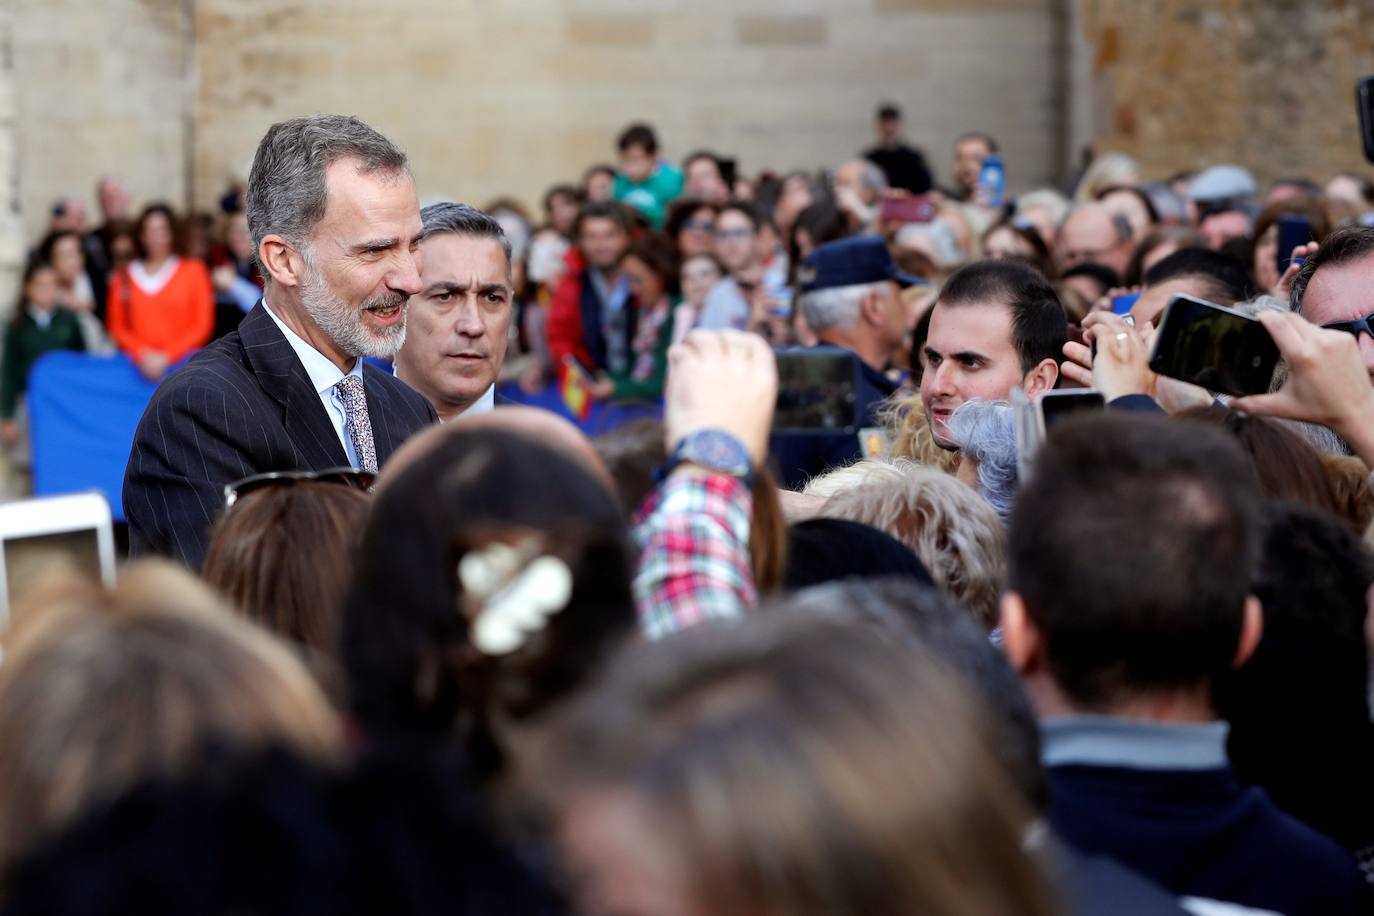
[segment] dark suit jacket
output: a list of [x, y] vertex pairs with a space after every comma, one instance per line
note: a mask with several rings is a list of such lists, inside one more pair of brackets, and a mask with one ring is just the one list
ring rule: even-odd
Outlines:
[[[260, 302], [243, 320], [238, 330], [207, 346], [159, 385], [137, 429], [125, 477], [122, 500], [129, 525], [131, 553], [169, 555], [198, 570], [204, 559], [211, 526], [223, 507], [224, 485], [263, 472], [348, 466], [348, 458], [329, 416], [297, 355]], [[363, 377], [379, 466], [413, 433], [438, 419], [429, 403], [404, 383], [370, 365], [363, 366]]]

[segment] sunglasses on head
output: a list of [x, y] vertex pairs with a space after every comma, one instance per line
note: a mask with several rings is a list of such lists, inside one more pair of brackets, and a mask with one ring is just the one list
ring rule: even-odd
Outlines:
[[226, 485], [224, 489], [225, 509], [232, 508], [238, 500], [255, 491], [275, 486], [289, 486], [305, 481], [340, 484], [363, 491], [371, 491], [377, 474], [348, 467], [339, 467], [320, 470], [305, 470], [270, 472], [252, 475]]
[[1362, 317], [1347, 321], [1335, 322], [1322, 325], [1324, 329], [1340, 331], [1351, 334], [1358, 339], [1361, 333], [1368, 334], [1374, 338], [1374, 311]]

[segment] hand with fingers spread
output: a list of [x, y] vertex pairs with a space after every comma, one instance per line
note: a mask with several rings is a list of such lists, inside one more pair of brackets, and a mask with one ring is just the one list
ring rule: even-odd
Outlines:
[[699, 430], [718, 429], [730, 434], [746, 447], [756, 468], [765, 460], [778, 386], [777, 365], [772, 349], [758, 335], [732, 331], [708, 331], [696, 330], [669, 351], [669, 368], [666, 386], [664, 419], [669, 452], [687, 435]]
[[1277, 392], [1237, 399], [1230, 405], [1235, 409], [1250, 413], [1311, 422], [1326, 426], [1345, 438], [1367, 464], [1374, 468], [1374, 391], [1355, 337], [1347, 333], [1321, 328], [1292, 313], [1262, 312], [1257, 317], [1273, 338], [1287, 366], [1288, 377]]

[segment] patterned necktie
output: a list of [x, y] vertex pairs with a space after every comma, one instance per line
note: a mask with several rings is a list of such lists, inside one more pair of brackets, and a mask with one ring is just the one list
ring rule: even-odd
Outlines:
[[344, 406], [347, 422], [348, 431], [354, 447], [360, 470], [375, 473], [378, 468], [371, 424], [366, 401], [363, 379], [354, 375], [347, 375], [336, 384], [336, 390]]

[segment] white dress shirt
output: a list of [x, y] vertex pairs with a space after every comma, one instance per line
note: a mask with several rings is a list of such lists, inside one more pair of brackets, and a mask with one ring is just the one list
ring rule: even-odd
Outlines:
[[[323, 404], [344, 449], [350, 464], [355, 468], [360, 466], [350, 434], [347, 429], [347, 415], [342, 401], [335, 386], [346, 376], [331, 360], [300, 337], [275, 314], [263, 299], [263, 307], [279, 328], [303, 365]], [[355, 358], [354, 367], [346, 374], [362, 378], [363, 361]]]
[[493, 410], [495, 405], [494, 399], [495, 395], [495, 384], [493, 383], [481, 397], [460, 414], [458, 419], [468, 416], [476, 416]]

